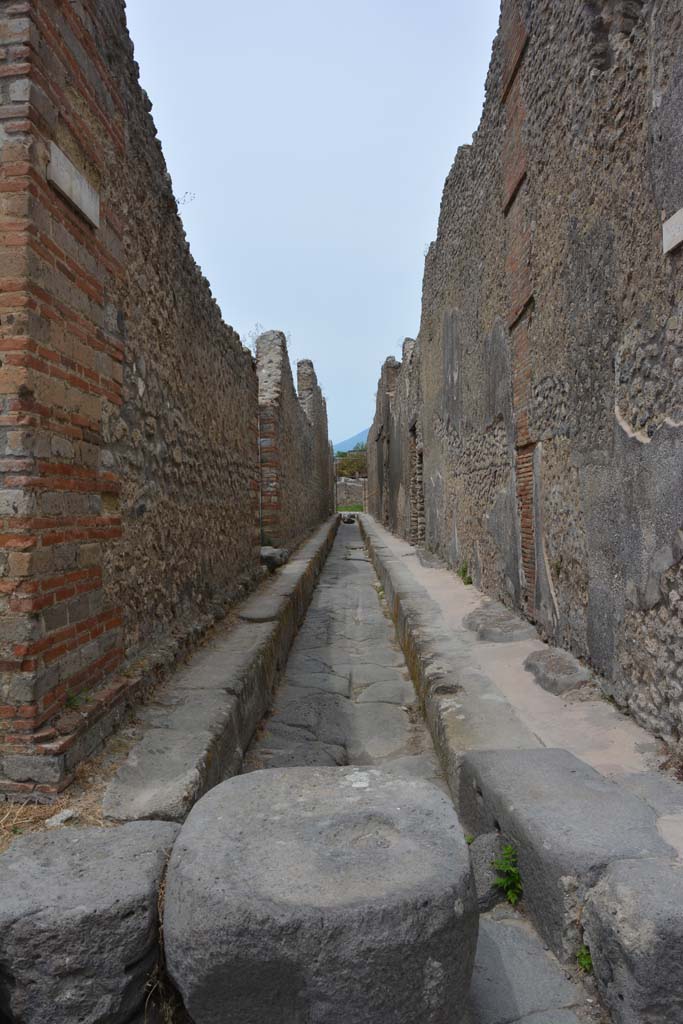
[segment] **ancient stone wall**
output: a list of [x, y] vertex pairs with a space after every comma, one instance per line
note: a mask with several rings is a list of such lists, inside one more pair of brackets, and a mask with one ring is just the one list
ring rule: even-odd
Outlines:
[[365, 509], [367, 482], [366, 478], [343, 477], [339, 477], [336, 482], [336, 502], [337, 508], [347, 507], [353, 505], [360, 505], [364, 511]]
[[392, 356], [385, 362], [377, 394], [377, 408], [368, 443], [368, 510], [388, 528], [418, 544], [424, 543], [424, 491], [422, 478], [424, 457], [421, 422], [418, 415], [420, 399], [419, 348], [415, 340], [405, 339], [400, 364]]
[[[208, 627], [259, 574], [258, 382], [252, 356], [222, 319], [207, 282], [191, 257], [126, 27], [123, 0], [0, 0], [0, 373], [2, 485], [0, 492], [0, 793], [46, 799], [69, 783], [75, 765], [112, 729], [126, 703]], [[328, 513], [323, 501], [311, 500], [303, 531]], [[321, 457], [316, 447], [313, 459], [318, 487]]]
[[256, 340], [256, 357], [259, 387], [259, 439], [262, 483], [261, 544], [293, 549], [313, 526], [320, 522], [334, 510], [333, 460], [328, 435], [326, 406], [311, 360], [301, 360], [297, 366], [297, 390], [295, 390], [284, 333], [269, 330]]
[[[525, 612], [547, 636], [588, 660], [602, 676], [606, 690], [655, 732], [676, 743], [683, 733], [683, 668], [681, 580], [683, 545], [683, 238], [683, 11], [678, 0], [504, 0], [488, 78], [484, 113], [472, 145], [460, 148], [444, 188], [437, 237], [426, 258], [420, 333], [409, 363], [384, 365], [370, 443], [371, 509], [379, 519], [408, 538], [405, 496], [412, 469], [408, 417], [417, 414], [417, 439], [422, 448], [426, 544], [457, 567], [464, 562], [482, 589]], [[416, 407], [402, 396], [417, 393]]]

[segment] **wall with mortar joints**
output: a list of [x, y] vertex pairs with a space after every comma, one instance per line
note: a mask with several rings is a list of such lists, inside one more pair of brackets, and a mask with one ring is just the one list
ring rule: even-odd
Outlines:
[[387, 527], [415, 543], [422, 542], [424, 530], [424, 507], [421, 476], [422, 440], [417, 416], [419, 405], [419, 350], [415, 339], [404, 339], [401, 363], [390, 357], [384, 364], [377, 391], [376, 412], [368, 440], [368, 510]]
[[340, 477], [336, 481], [336, 504], [338, 508], [353, 505], [360, 505], [365, 511], [366, 489], [367, 482], [365, 478]]
[[261, 473], [261, 544], [294, 549], [311, 529], [334, 510], [334, 474], [332, 452], [329, 444], [326, 405], [311, 360], [301, 360], [297, 367], [297, 387], [295, 391], [285, 335], [281, 332], [269, 331], [260, 335], [256, 342], [256, 359], [259, 387], [259, 438]]
[[[252, 357], [222, 318], [209, 287], [190, 254], [145, 94], [140, 88], [122, 0], [4, 0], [0, 5], [0, 348], [0, 430], [2, 486], [0, 490], [0, 793], [47, 798], [67, 785], [77, 761], [87, 755], [113, 725], [130, 693], [124, 666], [197, 634], [240, 594], [258, 572], [257, 382]], [[53, 145], [72, 166], [72, 179], [82, 181], [100, 200], [98, 227], [50, 181]]]
[[[683, 207], [683, 11], [677, 0], [597, 1], [504, 0], [488, 78], [483, 116], [471, 146], [460, 148], [444, 186], [437, 237], [426, 257], [419, 348], [419, 428], [423, 442], [426, 544], [455, 566], [466, 560], [477, 583], [487, 592], [536, 619], [543, 634], [586, 659], [598, 672], [605, 690], [649, 728], [675, 746], [683, 736], [683, 650], [679, 639], [683, 508], [683, 247], [664, 253], [661, 224]], [[380, 450], [397, 448], [396, 386], [382, 375], [369, 451], [371, 510], [407, 537], [408, 529], [392, 512], [408, 473], [409, 451], [400, 470], [389, 472]]]

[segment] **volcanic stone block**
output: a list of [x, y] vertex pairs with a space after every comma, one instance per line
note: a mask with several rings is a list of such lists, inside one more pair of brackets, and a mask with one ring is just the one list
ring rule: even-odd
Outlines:
[[134, 822], [118, 828], [63, 829], [57, 833], [30, 835], [17, 839], [0, 859], [0, 1019], [42, 1024], [124, 1024], [144, 1005], [145, 987], [158, 959], [158, 891], [167, 856], [179, 826], [160, 822]]
[[[544, 947], [542, 942], [524, 917], [504, 905], [480, 918], [480, 933], [471, 991], [472, 1022], [478, 1024], [580, 1024], [572, 1008], [585, 1004], [586, 994], [580, 985], [568, 979], [564, 970]], [[581, 1020], [586, 1024], [589, 1019], [582, 1015]]]
[[524, 667], [533, 674], [538, 684], [547, 691], [555, 695], [559, 696], [589, 682], [591, 678], [591, 672], [568, 652], [557, 648], [547, 647], [542, 650], [533, 652], [525, 658]]
[[583, 920], [586, 940], [590, 948], [595, 978], [604, 1001], [617, 1024], [661, 1024], [683, 1020], [683, 864], [652, 859], [616, 862], [610, 866], [595, 888], [588, 895]]
[[383, 1024], [457, 1024], [464, 1014], [477, 940], [477, 906], [467, 847], [448, 796], [427, 781], [372, 769], [347, 768], [295, 768], [271, 770], [234, 778], [211, 791], [195, 806], [182, 830], [168, 869], [164, 931], [168, 969], [195, 1024], [216, 1024], [230, 1019], [245, 1024], [346, 1024], [364, 1021]]
[[537, 639], [537, 634], [535, 630], [530, 624], [511, 612], [500, 603], [492, 601], [488, 602], [472, 612], [465, 618], [463, 623], [467, 629], [473, 630], [481, 641], [503, 643], [529, 639]]
[[457, 802], [463, 825], [475, 834], [498, 829], [517, 849], [526, 906], [539, 931], [560, 959], [573, 960], [580, 942], [579, 920], [587, 891], [594, 886], [603, 870], [614, 860], [674, 856], [673, 851], [658, 833], [655, 812], [642, 800], [608, 780], [566, 750], [541, 748], [533, 750], [478, 751], [464, 754], [458, 780]]

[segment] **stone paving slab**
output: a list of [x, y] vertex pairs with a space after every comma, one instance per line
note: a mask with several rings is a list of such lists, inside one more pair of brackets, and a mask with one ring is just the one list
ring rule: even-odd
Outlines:
[[272, 714], [267, 717], [246, 758], [246, 770], [294, 765], [360, 764], [371, 765], [391, 759], [420, 755], [431, 743], [423, 723], [410, 712], [418, 700], [393, 633], [393, 626], [380, 599], [378, 582], [356, 525], [341, 526], [305, 619], [291, 651], [285, 674], [276, 694]]
[[480, 918], [479, 938], [471, 991], [471, 1024], [534, 1024], [579, 1024], [575, 1010], [586, 1005], [587, 995], [582, 986], [569, 980], [557, 962], [547, 951], [532, 928], [517, 914], [503, 907]]
[[431, 744], [425, 729], [414, 729], [407, 712], [404, 707], [386, 703], [367, 703], [354, 705], [350, 733], [346, 740], [350, 764], [369, 765], [378, 763], [385, 759], [424, 750], [427, 743]]
[[403, 705], [413, 704], [415, 700], [415, 693], [414, 688], [410, 680], [401, 680], [389, 679], [369, 684], [361, 690], [357, 698], [358, 703], [371, 703], [376, 702]]

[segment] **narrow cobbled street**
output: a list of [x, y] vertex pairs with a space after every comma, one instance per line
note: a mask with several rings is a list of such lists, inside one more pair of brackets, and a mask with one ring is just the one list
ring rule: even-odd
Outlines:
[[293, 647], [269, 717], [258, 731], [246, 757], [244, 771], [278, 767], [380, 764], [438, 780], [438, 764], [428, 732], [418, 711], [414, 689], [383, 601], [383, 596], [357, 526], [342, 524]]
[[[303, 623], [295, 640], [270, 713], [259, 728], [245, 759], [243, 771], [302, 766], [381, 765], [382, 769], [423, 777], [448, 792], [382, 593], [357, 525], [341, 525]], [[496, 851], [484, 849], [473, 857], [481, 911], [478, 949], [471, 992], [468, 1024], [583, 1024], [603, 1020], [595, 998], [559, 965], [523, 914], [507, 905], [492, 885], [494, 875], [490, 862]]]

